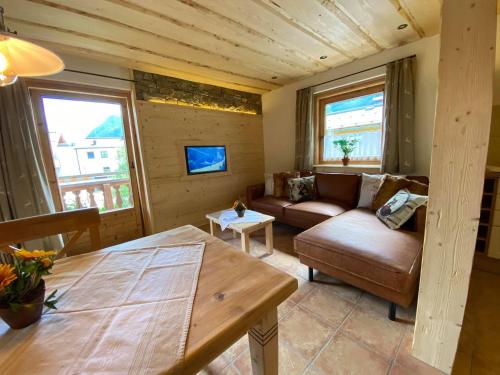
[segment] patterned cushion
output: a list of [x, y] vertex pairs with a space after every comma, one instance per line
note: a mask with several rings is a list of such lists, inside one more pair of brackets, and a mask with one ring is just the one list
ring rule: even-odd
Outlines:
[[309, 176], [307, 177], [293, 178], [288, 180], [289, 195], [289, 199], [294, 202], [306, 201], [314, 199], [314, 182], [315, 176]]
[[374, 175], [362, 173], [362, 182], [360, 191], [360, 195], [357, 207], [360, 208], [371, 208], [374, 199], [385, 178], [385, 175], [375, 174]]
[[410, 193], [408, 189], [401, 189], [382, 206], [376, 211], [376, 216], [387, 225], [390, 229], [399, 229], [405, 222], [409, 220], [417, 208], [427, 203], [428, 197], [426, 196], [414, 194]]

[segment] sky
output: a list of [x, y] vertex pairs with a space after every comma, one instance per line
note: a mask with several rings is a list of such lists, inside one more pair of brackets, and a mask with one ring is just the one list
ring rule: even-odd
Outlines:
[[43, 98], [43, 104], [49, 132], [53, 132], [57, 134], [62, 133], [66, 141], [70, 143], [75, 142], [84, 138], [90, 133], [90, 131], [102, 123], [110, 116], [114, 115], [121, 116], [121, 107], [119, 104], [91, 102], [85, 101], [48, 98]]

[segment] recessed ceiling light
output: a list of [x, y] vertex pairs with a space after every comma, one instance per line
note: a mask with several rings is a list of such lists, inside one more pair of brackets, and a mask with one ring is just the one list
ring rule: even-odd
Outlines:
[[278, 78], [277, 76], [273, 76], [270, 78], [274, 80]]
[[323, 60], [327, 58], [329, 56], [323, 55], [319, 57], [321, 58], [319, 59]]
[[400, 24], [397, 28], [398, 30], [402, 30], [406, 28], [408, 25], [409, 24]]

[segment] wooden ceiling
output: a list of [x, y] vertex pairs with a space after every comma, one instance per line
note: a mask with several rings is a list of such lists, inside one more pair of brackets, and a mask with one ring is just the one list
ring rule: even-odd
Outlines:
[[[299, 79], [366, 56], [438, 33], [440, 6], [440, 0], [89, 0], [0, 0], [0, 6], [5, 7], [6, 23], [9, 28], [18, 31], [19, 36], [40, 42], [56, 51], [85, 56], [141, 70], [252, 92], [262, 93]], [[408, 24], [406, 28], [398, 30], [400, 24]], [[319, 56], [328, 56], [323, 61]]]

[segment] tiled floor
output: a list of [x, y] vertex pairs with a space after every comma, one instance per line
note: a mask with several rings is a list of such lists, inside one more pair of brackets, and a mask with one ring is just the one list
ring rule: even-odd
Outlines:
[[[439, 374], [441, 373], [414, 358], [409, 353], [411, 346], [415, 313], [415, 307], [406, 310], [398, 309], [398, 319], [395, 323], [387, 319], [387, 302], [321, 274], [315, 274], [316, 281], [312, 283], [307, 281], [307, 267], [303, 266], [293, 254], [293, 236], [298, 232], [290, 227], [278, 224], [274, 226], [275, 252], [270, 256], [265, 256], [264, 233], [257, 233], [251, 239], [252, 255], [260, 257], [264, 261], [297, 278], [299, 282], [299, 289], [279, 307], [279, 373], [288, 375], [299, 374], [360, 374], [365, 375], [388, 374]], [[247, 336], [246, 335], [207, 367], [199, 374], [252, 374]], [[240, 239], [233, 239], [229, 231], [218, 236], [240, 248]]]
[[468, 374], [479, 375], [500, 375], [500, 261], [486, 260], [492, 266], [490, 270], [484, 270], [480, 268], [475, 268], [472, 273], [467, 304], [457, 353], [452, 374], [457, 375], [464, 375]]

